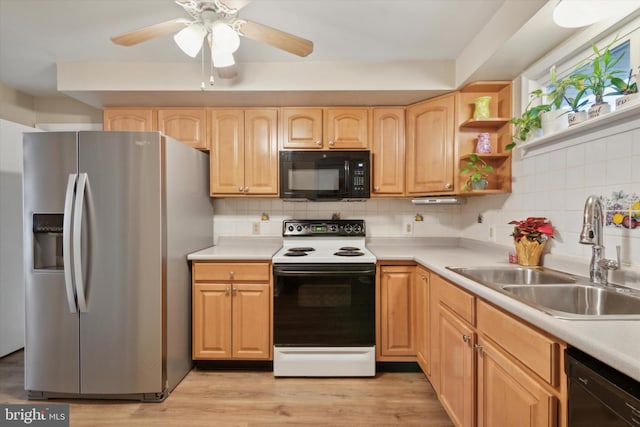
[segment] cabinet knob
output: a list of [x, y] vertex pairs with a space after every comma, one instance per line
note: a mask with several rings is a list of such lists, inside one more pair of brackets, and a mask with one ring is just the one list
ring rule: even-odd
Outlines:
[[332, 140], [327, 143], [331, 146], [335, 145], [335, 142]]
[[322, 146], [322, 141], [318, 140], [315, 142], [315, 144], [320, 146], [321, 144]]
[[227, 287], [226, 289], [225, 287], [225, 295], [229, 295], [230, 290], [231, 289]]
[[422, 280], [427, 281], [427, 276], [423, 275], [421, 276]]
[[463, 341], [466, 343], [470, 341], [471, 339], [471, 337], [466, 335], [463, 335]]
[[377, 185], [373, 187], [374, 191], [379, 191], [380, 187], [379, 189], [379, 185], [378, 187]]
[[249, 187], [247, 186], [244, 187], [244, 192], [248, 192], [249, 191]]
[[235, 275], [234, 271], [230, 271], [229, 274], [230, 278], [233, 279], [234, 277], [234, 273]]
[[237, 293], [237, 289], [238, 288], [234, 287], [232, 289], [232, 294], [235, 296]]
[[474, 347], [475, 351], [479, 353], [481, 356], [483, 353], [483, 347], [478, 344], [475, 344]]
[[445, 186], [446, 189], [450, 189], [452, 188], [452, 184], [450, 183], [446, 183]]
[[243, 192], [243, 186], [239, 186], [238, 190], [239, 192]]

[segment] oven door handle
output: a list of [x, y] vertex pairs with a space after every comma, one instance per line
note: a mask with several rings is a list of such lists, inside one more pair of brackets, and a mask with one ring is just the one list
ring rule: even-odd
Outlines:
[[334, 271], [328, 270], [300, 270], [280, 269], [276, 267], [274, 269], [274, 275], [282, 277], [300, 277], [323, 276], [352, 276], [371, 275], [375, 275], [375, 268], [369, 268], [357, 270], [338, 270]]

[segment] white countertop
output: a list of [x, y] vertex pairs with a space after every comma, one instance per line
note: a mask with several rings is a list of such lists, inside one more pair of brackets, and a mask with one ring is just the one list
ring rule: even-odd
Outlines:
[[[635, 379], [640, 381], [640, 320], [569, 320], [557, 319], [490, 288], [475, 282], [446, 269], [447, 266], [484, 266], [507, 265], [508, 247], [462, 239], [448, 238], [372, 238], [367, 240], [367, 248], [376, 255], [378, 260], [397, 261], [415, 261], [441, 276], [547, 332], [570, 345], [580, 349]], [[221, 237], [217, 245], [189, 254], [188, 260], [270, 260], [282, 245], [281, 238], [265, 237]], [[587, 267], [580, 265], [566, 265], [572, 268], [561, 268], [559, 264], [553, 265], [545, 259], [545, 264], [552, 268], [583, 276], [587, 275]]]
[[204, 261], [223, 260], [229, 261], [236, 260], [271, 260], [272, 256], [282, 247], [282, 238], [266, 237], [233, 237], [221, 236], [217, 245], [188, 254], [187, 259], [192, 260]]
[[[507, 259], [509, 248], [455, 239], [400, 239], [371, 239], [367, 246], [379, 260], [413, 260], [439, 275], [549, 333], [570, 345], [580, 349], [635, 379], [640, 381], [640, 320], [567, 320], [555, 318], [488, 287], [477, 283], [445, 268], [447, 267], [508, 265]], [[587, 272], [586, 267], [583, 274], [577, 273], [584, 276]]]

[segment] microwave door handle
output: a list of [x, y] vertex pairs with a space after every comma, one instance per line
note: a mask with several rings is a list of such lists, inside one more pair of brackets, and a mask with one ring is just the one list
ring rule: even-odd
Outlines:
[[72, 249], [71, 245], [72, 239], [72, 219], [74, 192], [77, 174], [69, 174], [66, 190], [63, 219], [63, 254], [64, 276], [66, 295], [70, 313], [77, 313], [76, 298], [73, 282], [71, 255]]

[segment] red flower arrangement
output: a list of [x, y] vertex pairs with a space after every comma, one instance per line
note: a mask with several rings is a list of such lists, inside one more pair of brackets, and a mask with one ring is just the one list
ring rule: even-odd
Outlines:
[[515, 225], [513, 233], [511, 234], [516, 242], [519, 242], [522, 238], [526, 237], [527, 240], [536, 241], [541, 244], [550, 238], [554, 238], [554, 230], [549, 220], [544, 217], [529, 217], [525, 220], [508, 222]]

